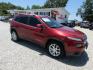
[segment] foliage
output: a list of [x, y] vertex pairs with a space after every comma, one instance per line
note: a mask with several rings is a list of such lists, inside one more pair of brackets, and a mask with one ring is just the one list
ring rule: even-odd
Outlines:
[[30, 8], [31, 7], [27, 6], [26, 10], [30, 10]]
[[7, 13], [7, 10], [16, 9], [21, 10], [25, 9], [19, 6], [16, 6], [10, 3], [6, 3], [2, 2], [0, 4], [0, 14], [1, 16], [6, 15], [10, 15], [8, 11]]
[[20, 9], [18, 10], [23, 9], [25, 9], [19, 6], [14, 5], [10, 3], [6, 3], [2, 2], [0, 4], [0, 10], [3, 10], [1, 9], [5, 10], [16, 9]]
[[0, 16], [9, 16], [11, 14], [5, 10], [0, 10]]
[[42, 7], [38, 5], [34, 5], [33, 4], [32, 9], [38, 9], [42, 8]]
[[50, 8], [61, 7], [65, 7], [68, 1], [69, 0], [47, 0], [45, 4], [44, 3], [44, 8]]
[[86, 20], [90, 22], [93, 22], [93, 0], [86, 0], [80, 8], [78, 9], [77, 14], [78, 15], [80, 15], [83, 20]]

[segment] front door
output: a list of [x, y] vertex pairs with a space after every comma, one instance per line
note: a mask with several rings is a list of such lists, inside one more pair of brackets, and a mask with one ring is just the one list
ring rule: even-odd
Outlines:
[[40, 44], [42, 44], [44, 41], [46, 37], [45, 33], [44, 35], [44, 30], [42, 30], [42, 28], [37, 27], [37, 24], [42, 24], [38, 19], [32, 16], [29, 18], [29, 26], [31, 27], [29, 35], [30, 36], [29, 40], [30, 39]]

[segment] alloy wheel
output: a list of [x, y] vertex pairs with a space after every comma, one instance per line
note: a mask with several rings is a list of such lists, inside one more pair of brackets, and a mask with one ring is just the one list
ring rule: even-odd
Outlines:
[[55, 57], [60, 56], [61, 52], [61, 49], [59, 45], [55, 44], [50, 44], [49, 47], [49, 53], [53, 56]]

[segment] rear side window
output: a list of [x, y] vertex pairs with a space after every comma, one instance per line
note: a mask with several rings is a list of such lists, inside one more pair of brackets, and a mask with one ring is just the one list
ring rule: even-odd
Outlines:
[[41, 24], [41, 22], [36, 18], [32, 16], [29, 18], [29, 25], [37, 27], [36, 26], [37, 24]]
[[14, 20], [21, 23], [27, 24], [28, 22], [28, 16], [19, 16], [14, 19]]

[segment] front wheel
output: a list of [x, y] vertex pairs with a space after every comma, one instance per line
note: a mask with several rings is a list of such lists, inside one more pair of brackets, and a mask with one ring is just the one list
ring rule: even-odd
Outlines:
[[48, 49], [48, 53], [53, 57], [57, 58], [61, 56], [64, 56], [65, 54], [63, 45], [62, 45], [58, 42], [54, 41], [56, 42], [52, 42], [48, 43], [47, 47]]
[[89, 27], [89, 30], [92, 30], [93, 28], [91, 27]]

